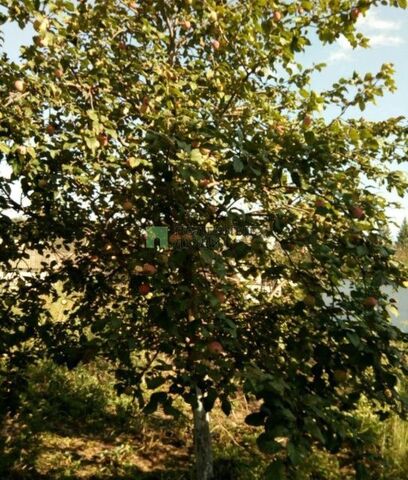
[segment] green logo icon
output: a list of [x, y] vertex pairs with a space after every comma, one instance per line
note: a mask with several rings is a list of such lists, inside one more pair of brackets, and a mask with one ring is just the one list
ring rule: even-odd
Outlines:
[[158, 247], [163, 248], [168, 248], [168, 227], [163, 227], [154, 226], [150, 227], [147, 227], [146, 232], [147, 233], [146, 240], [146, 248], [154, 248]]

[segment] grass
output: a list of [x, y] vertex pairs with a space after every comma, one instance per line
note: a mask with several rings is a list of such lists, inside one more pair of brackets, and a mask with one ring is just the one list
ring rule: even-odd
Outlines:
[[[127, 395], [117, 396], [114, 390], [114, 378], [107, 363], [100, 359], [71, 371], [48, 361], [28, 371], [29, 389], [16, 417], [7, 420], [1, 438], [5, 444], [4, 455], [0, 457], [0, 480], [193, 480], [193, 449], [190, 411], [180, 404], [183, 414], [178, 420], [159, 412], [149, 416], [144, 415]], [[217, 407], [212, 414], [212, 430], [214, 445], [216, 480], [261, 480], [268, 461], [257, 449], [256, 438], [260, 430], [244, 425], [244, 419], [254, 406], [249, 405], [242, 395], [234, 401], [232, 414], [228, 418]], [[408, 423], [393, 417], [385, 423], [380, 423], [367, 402], [363, 401], [358, 413], [361, 419], [361, 428], [370, 433], [372, 439], [366, 446], [366, 460], [372, 462], [372, 479], [387, 480], [406, 480], [408, 476]], [[357, 477], [350, 469], [341, 466], [342, 452], [336, 456], [317, 450], [307, 458], [295, 480], [353, 480]]]
[[[17, 417], [8, 421], [3, 433], [6, 443], [5, 455], [0, 461], [0, 479], [5, 480], [53, 480], [84, 479], [94, 480], [157, 479], [181, 480], [192, 479], [193, 450], [190, 412], [185, 407], [182, 417], [175, 419], [160, 412], [149, 416], [143, 415], [128, 395], [117, 397], [114, 391], [114, 378], [105, 362], [98, 361], [71, 371], [50, 362], [44, 362], [40, 368], [32, 368], [28, 373], [30, 386]], [[217, 474], [219, 479], [249, 480], [258, 478], [266, 461], [256, 449], [256, 431], [242, 430], [243, 420], [249, 411], [246, 403], [242, 399], [235, 402], [235, 410], [228, 419], [219, 409], [214, 412], [212, 422]]]

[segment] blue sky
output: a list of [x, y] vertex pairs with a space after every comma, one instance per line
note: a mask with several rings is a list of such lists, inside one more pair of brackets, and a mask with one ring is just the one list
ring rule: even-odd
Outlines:
[[[370, 38], [371, 48], [353, 50], [345, 39], [340, 39], [335, 45], [323, 46], [316, 41], [300, 59], [307, 64], [326, 62], [327, 66], [325, 70], [314, 77], [313, 88], [320, 90], [326, 88], [343, 76], [348, 76], [355, 70], [363, 73], [378, 71], [382, 63], [393, 63], [395, 68], [398, 91], [393, 94], [387, 94], [378, 100], [377, 105], [369, 105], [363, 113], [357, 109], [351, 113], [359, 117], [363, 116], [371, 120], [378, 120], [401, 115], [408, 117], [408, 95], [406, 91], [408, 83], [408, 10], [385, 7], [377, 7], [358, 20], [358, 29]], [[1, 27], [5, 38], [4, 47], [11, 58], [17, 59], [20, 45], [31, 42], [33, 31], [28, 29], [22, 32], [16, 25], [5, 25]], [[399, 225], [408, 212], [408, 196], [402, 200], [397, 196], [384, 191], [383, 193], [388, 199], [401, 202], [403, 208], [389, 210], [389, 214]], [[408, 172], [408, 165], [397, 167]], [[397, 228], [392, 228], [394, 235]]]
[[[318, 90], [326, 88], [341, 77], [348, 76], [355, 70], [361, 73], [378, 71], [383, 63], [392, 63], [396, 71], [395, 75], [398, 91], [392, 94], [389, 93], [379, 98], [376, 105], [370, 105], [362, 112], [357, 108], [348, 113], [352, 116], [362, 117], [372, 120], [379, 120], [402, 115], [408, 117], [408, 96], [407, 92], [408, 80], [408, 10], [385, 7], [378, 7], [369, 11], [364, 17], [360, 17], [357, 24], [360, 31], [370, 38], [370, 49], [353, 49], [343, 37], [336, 44], [324, 47], [317, 43], [310, 48], [303, 58], [308, 63], [326, 62], [327, 66], [325, 70], [314, 77], [314, 88]], [[408, 195], [403, 199], [382, 189], [381, 192], [387, 199], [401, 203], [401, 209], [389, 209], [388, 213], [398, 226], [390, 228], [395, 236], [404, 217], [408, 215]], [[408, 172], [408, 162], [395, 168]]]

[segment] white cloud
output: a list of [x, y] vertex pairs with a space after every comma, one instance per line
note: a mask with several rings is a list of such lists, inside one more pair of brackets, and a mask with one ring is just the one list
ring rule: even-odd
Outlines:
[[368, 11], [366, 15], [361, 17], [360, 18], [357, 24], [358, 27], [361, 27], [362, 30], [381, 31], [385, 31], [389, 30], [393, 31], [401, 29], [401, 22], [394, 21], [381, 18], [378, 12], [372, 10]]
[[[400, 22], [381, 18], [377, 12], [373, 11], [369, 11], [366, 16], [361, 18], [358, 22], [360, 29], [369, 39], [371, 47], [396, 47], [406, 43], [403, 37], [399, 35], [390, 33], [399, 30], [401, 26]], [[327, 62], [332, 63], [342, 60], [343, 61], [351, 61], [353, 49], [349, 42], [344, 36], [340, 36], [336, 43], [338, 48], [330, 53]]]
[[335, 51], [330, 54], [327, 60], [327, 62], [332, 63], [340, 60], [349, 61], [351, 60], [351, 55], [349, 51], [345, 51], [340, 49]]
[[327, 60], [330, 64], [331, 63], [341, 60], [350, 61], [352, 57], [352, 47], [348, 41], [344, 36], [340, 36], [336, 43], [338, 47], [335, 51], [331, 52]]
[[394, 46], [398, 46], [404, 43], [405, 43], [403, 38], [399, 36], [395, 36], [383, 34], [379, 34], [375, 35], [369, 36], [370, 42], [370, 46], [376, 47], [381, 46], [381, 47]]

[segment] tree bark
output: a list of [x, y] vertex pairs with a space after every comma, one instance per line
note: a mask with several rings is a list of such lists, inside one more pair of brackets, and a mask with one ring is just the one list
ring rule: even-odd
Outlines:
[[194, 441], [195, 451], [196, 473], [196, 480], [209, 480], [213, 479], [213, 460], [209, 419], [209, 413], [204, 410], [203, 405], [200, 399], [201, 393], [197, 388], [197, 408], [193, 408], [194, 426]]

